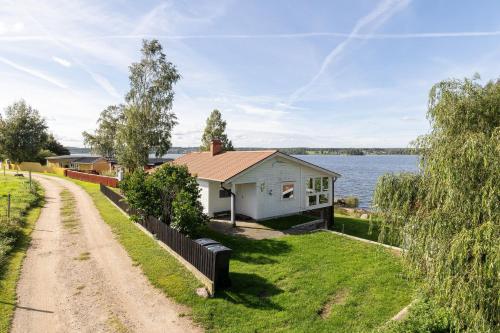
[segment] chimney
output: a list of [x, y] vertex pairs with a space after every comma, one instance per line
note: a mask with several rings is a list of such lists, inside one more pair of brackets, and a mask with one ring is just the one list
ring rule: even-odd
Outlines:
[[213, 139], [210, 144], [210, 150], [211, 156], [214, 156], [220, 154], [223, 150], [221, 141], [218, 139]]

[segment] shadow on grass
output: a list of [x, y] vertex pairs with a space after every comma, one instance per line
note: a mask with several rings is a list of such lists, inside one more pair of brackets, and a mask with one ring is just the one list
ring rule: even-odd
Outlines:
[[270, 298], [283, 292], [280, 288], [258, 275], [245, 273], [236, 273], [232, 272], [230, 276], [232, 283], [232, 287], [224, 291], [218, 292], [216, 296], [227, 300], [232, 303], [242, 305], [246, 307], [264, 310], [265, 309], [283, 310], [283, 308], [277, 304], [273, 302]]
[[242, 236], [226, 235], [219, 233], [208, 228], [204, 232], [204, 236], [211, 238], [232, 249], [233, 252], [230, 258], [243, 262], [254, 264], [272, 264], [278, 261], [271, 257], [275, 257], [290, 252], [291, 248], [288, 243], [278, 238], [274, 239], [268, 239], [256, 240], [247, 238]]
[[271, 229], [278, 230], [287, 230], [294, 226], [305, 223], [313, 221], [319, 219], [319, 216], [305, 215], [298, 214], [296, 215], [287, 216], [266, 220], [256, 222]]

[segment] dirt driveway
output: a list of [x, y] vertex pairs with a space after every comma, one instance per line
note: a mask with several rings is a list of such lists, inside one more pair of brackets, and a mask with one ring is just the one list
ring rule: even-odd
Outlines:
[[[125, 251], [115, 239], [109, 227], [102, 220], [89, 195], [81, 188], [67, 180], [46, 176], [36, 175], [35, 177], [46, 190], [46, 203], [32, 235], [32, 244], [25, 259], [19, 283], [17, 288], [18, 300], [11, 332], [201, 332], [201, 329], [193, 325], [187, 317], [179, 316], [190, 311], [175, 304], [151, 285], [139, 268], [135, 267]], [[77, 222], [75, 227], [68, 229], [63, 226], [60, 213], [61, 203], [61, 192], [65, 187], [76, 199]]]

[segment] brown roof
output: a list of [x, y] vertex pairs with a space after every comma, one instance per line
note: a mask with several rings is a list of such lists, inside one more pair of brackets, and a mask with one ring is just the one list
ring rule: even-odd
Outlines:
[[276, 153], [278, 150], [268, 150], [266, 151], [231, 151], [218, 154], [214, 156], [209, 152], [193, 152], [182, 156], [174, 160], [172, 164], [181, 165], [186, 165], [191, 174], [203, 179], [219, 181], [223, 182], [233, 177], [261, 161]]

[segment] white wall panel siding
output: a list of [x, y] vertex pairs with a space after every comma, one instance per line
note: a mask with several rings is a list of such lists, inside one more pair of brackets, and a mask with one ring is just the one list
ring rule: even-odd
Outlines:
[[[307, 207], [306, 202], [306, 180], [310, 177], [328, 177], [330, 193], [332, 186], [332, 180], [330, 176], [322, 172], [278, 156], [264, 162], [233, 180], [235, 184], [256, 183], [256, 198], [255, 219], [264, 219], [277, 216], [296, 213], [308, 209], [325, 207], [331, 205], [332, 195], [329, 195], [329, 203], [312, 207]], [[281, 193], [283, 183], [294, 183], [294, 199], [282, 200]], [[245, 200], [237, 198], [236, 203], [237, 207], [241, 204], [238, 200]]]
[[[219, 198], [219, 192], [221, 188], [220, 186], [220, 182], [212, 181], [208, 181], [209, 186], [210, 206], [208, 215], [212, 217], [215, 212], [228, 211], [230, 210], [231, 204], [230, 197], [224, 198]], [[226, 188], [230, 189], [231, 187], [229, 184]]]
[[201, 194], [200, 200], [203, 206], [203, 211], [205, 214], [209, 214], [210, 209], [209, 204], [209, 200], [210, 196], [209, 191], [209, 182], [207, 181], [202, 180], [198, 179], [197, 181], [199, 185], [200, 189], [200, 196]]
[[236, 184], [236, 211], [238, 214], [242, 214], [250, 217], [256, 220], [257, 216], [257, 208], [256, 187], [256, 183], [248, 183], [244, 184]]

